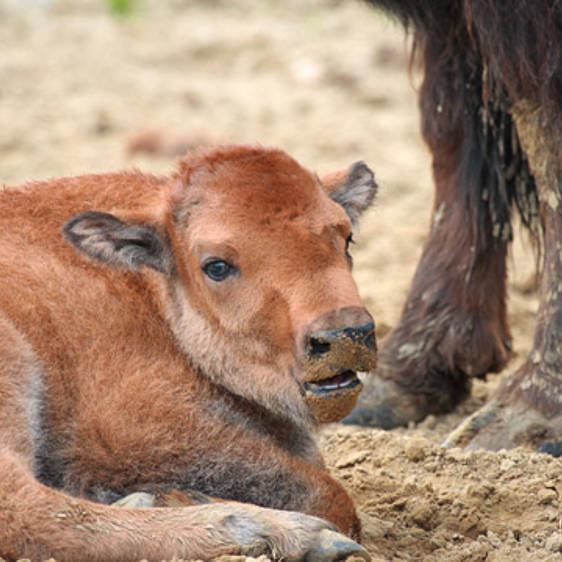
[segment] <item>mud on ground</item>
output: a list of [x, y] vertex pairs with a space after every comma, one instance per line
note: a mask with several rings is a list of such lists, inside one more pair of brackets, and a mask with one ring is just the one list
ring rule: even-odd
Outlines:
[[[255, 142], [282, 147], [308, 167], [323, 173], [363, 158], [375, 170], [381, 188], [377, 205], [362, 222], [354, 252], [356, 279], [383, 335], [396, 324], [429, 224], [432, 194], [429, 157], [419, 135], [415, 88], [420, 79], [415, 71], [408, 78], [408, 59], [401, 30], [354, 0], [237, 0], [143, 0], [126, 19], [110, 14], [102, 0], [0, 0], [0, 184], [11, 185], [29, 180], [137, 166], [149, 171], [164, 172], [173, 169], [173, 151], [201, 142]], [[471, 399], [453, 414], [428, 420], [409, 428], [386, 432], [333, 425], [322, 430], [321, 439], [331, 472], [347, 486], [363, 515], [365, 543], [375, 560], [471, 561], [562, 560], [561, 500], [562, 480], [559, 460], [519, 450], [498, 453], [445, 451], [438, 445], [462, 418], [482, 404], [503, 375], [515, 369], [530, 348], [537, 306], [530, 244], [518, 241], [511, 256], [510, 315], [516, 354], [506, 372], [476, 383]], [[127, 153], [128, 147], [162, 149], [164, 153]]]

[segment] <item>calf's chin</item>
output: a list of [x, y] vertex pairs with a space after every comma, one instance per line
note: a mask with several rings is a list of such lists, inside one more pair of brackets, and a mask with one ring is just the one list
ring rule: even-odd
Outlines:
[[[183, 352], [194, 366], [215, 384], [242, 398], [259, 404], [276, 415], [300, 426], [308, 426], [314, 422], [310, 410], [304, 399], [304, 391], [302, 385], [294, 377], [290, 366], [276, 368], [276, 364], [266, 360], [269, 353], [253, 338], [249, 338], [243, 334], [237, 334], [232, 338], [212, 326], [208, 320], [191, 305], [183, 287], [175, 285], [175, 304], [168, 309], [167, 316], [177, 341]], [[248, 350], [253, 350], [254, 361], [249, 361]]]

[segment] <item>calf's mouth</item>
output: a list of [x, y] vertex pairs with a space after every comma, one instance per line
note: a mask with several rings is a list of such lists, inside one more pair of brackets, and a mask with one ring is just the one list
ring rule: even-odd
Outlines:
[[[369, 314], [362, 309], [348, 308], [322, 317], [309, 328], [304, 338], [302, 361], [303, 375], [301, 379], [306, 401], [317, 421], [325, 423], [341, 420], [352, 411], [363, 386], [356, 373], [375, 370], [377, 360], [377, 348], [374, 322]], [[342, 316], [349, 316], [347, 324], [342, 322]]]
[[314, 417], [320, 423], [328, 423], [338, 421], [347, 416], [354, 408], [363, 386], [355, 370], [342, 368], [333, 374], [330, 368], [330, 375], [320, 378], [318, 371], [314, 380], [308, 380], [303, 383], [305, 394], [304, 398]]
[[324, 379], [307, 382], [304, 383], [305, 391], [321, 396], [330, 393], [352, 389], [358, 387], [358, 391], [361, 391], [362, 384], [355, 371], [347, 369], [333, 376]]

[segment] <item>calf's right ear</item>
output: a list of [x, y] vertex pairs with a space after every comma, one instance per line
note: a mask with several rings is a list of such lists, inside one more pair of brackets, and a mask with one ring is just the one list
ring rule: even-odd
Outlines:
[[173, 262], [169, 245], [159, 234], [154, 226], [138, 221], [126, 222], [109, 213], [89, 211], [74, 217], [64, 225], [63, 231], [68, 241], [82, 252], [95, 259], [106, 264], [120, 266], [133, 270], [146, 266], [163, 273], [170, 273]]

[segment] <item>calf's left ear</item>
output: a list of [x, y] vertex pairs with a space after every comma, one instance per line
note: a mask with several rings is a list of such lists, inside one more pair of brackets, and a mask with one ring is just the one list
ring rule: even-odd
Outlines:
[[146, 266], [163, 273], [170, 273], [172, 266], [171, 252], [168, 245], [158, 233], [154, 226], [138, 221], [124, 221], [109, 213], [89, 211], [74, 217], [64, 225], [63, 231], [67, 239], [79, 250], [99, 261], [107, 264], [120, 266], [135, 270], [142, 266]]
[[353, 224], [355, 224], [363, 211], [369, 207], [373, 201], [377, 192], [377, 185], [372, 171], [364, 162], [360, 161], [351, 165], [349, 168], [326, 174], [320, 177], [323, 186], [332, 199], [344, 207]]

